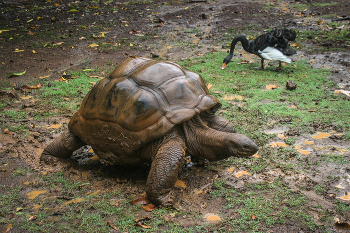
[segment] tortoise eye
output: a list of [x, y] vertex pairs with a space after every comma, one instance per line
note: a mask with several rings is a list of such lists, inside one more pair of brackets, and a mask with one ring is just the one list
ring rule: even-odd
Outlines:
[[244, 146], [243, 144], [243, 148], [247, 150], [250, 149], [250, 146], [245, 144]]

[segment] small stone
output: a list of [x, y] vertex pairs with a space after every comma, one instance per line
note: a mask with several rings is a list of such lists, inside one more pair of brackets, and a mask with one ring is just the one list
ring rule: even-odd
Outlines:
[[154, 53], [150, 53], [152, 59], [153, 58], [158, 58], [159, 56], [159, 55]]
[[295, 90], [297, 86], [297, 84], [295, 82], [288, 80], [286, 84], [287, 91], [288, 90]]

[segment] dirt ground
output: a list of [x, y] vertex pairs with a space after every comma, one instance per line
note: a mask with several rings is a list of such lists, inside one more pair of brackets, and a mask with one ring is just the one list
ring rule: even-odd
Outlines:
[[[102, 70], [107, 73], [128, 56], [158, 57], [177, 62], [187, 58], [199, 56], [209, 52], [227, 50], [227, 44], [231, 42], [224, 34], [230, 30], [238, 34], [254, 30], [257, 36], [267, 29], [278, 27], [294, 28], [298, 30], [318, 30], [320, 26], [319, 20], [329, 21], [350, 15], [350, 3], [346, 0], [335, 0], [337, 4], [322, 6], [315, 3], [328, 3], [323, 0], [307, 0], [225, 1], [221, 0], [211, 1], [166, 1], [162, 0], [146, 1], [83, 1], [52, 0], [48, 1], [14, 0], [10, 1], [0, 0], [0, 88], [16, 87], [28, 84], [45, 76], [49, 76], [46, 83], [61, 78], [64, 72], [87, 69], [88, 68]], [[129, 167], [121, 166], [117, 168], [104, 167], [97, 161], [92, 160], [87, 163], [85, 159], [94, 157], [87, 146], [74, 153], [74, 162], [51, 167], [39, 165], [39, 156], [43, 148], [64, 129], [52, 133], [52, 129], [38, 127], [34, 125], [53, 124], [60, 125], [68, 122], [72, 113], [67, 110], [67, 114], [51, 118], [44, 122], [29, 120], [18, 121], [15, 123], [29, 125], [33, 134], [25, 136], [0, 132], [0, 167], [6, 165], [6, 169], [0, 170], [0, 192], [4, 191], [3, 187], [13, 187], [18, 184], [22, 184], [23, 205], [29, 205], [24, 195], [32, 189], [27, 183], [35, 182], [36, 174], [62, 170], [71, 180], [89, 181], [96, 190], [107, 190], [117, 186], [122, 191], [120, 195], [129, 196], [143, 193], [149, 167], [146, 165]], [[183, 198], [176, 206], [180, 211], [197, 211], [203, 215], [215, 212], [220, 203], [219, 199], [213, 201], [209, 195], [192, 196], [193, 190], [199, 190], [207, 194], [213, 188], [211, 184], [219, 177], [230, 181], [229, 185], [240, 189], [242, 180], [232, 179], [225, 169], [219, 165], [210, 169], [190, 165], [182, 171], [180, 179], [186, 183], [187, 188], [178, 188]], [[341, 85], [344, 91], [350, 91], [350, 46], [343, 41], [327, 41], [316, 42], [306, 38], [302, 45], [309, 50], [299, 50], [294, 60], [305, 59], [311, 62], [313, 68], [330, 68], [333, 74], [329, 78]], [[302, 190], [311, 203], [322, 205], [326, 209], [334, 213], [329, 194], [338, 196], [350, 191], [350, 168], [345, 163], [339, 171], [329, 167], [315, 168], [315, 174], [301, 174], [297, 176], [273, 172], [261, 174], [257, 177], [246, 178], [244, 182], [249, 183], [258, 180], [273, 180], [282, 176], [296, 189], [324, 179], [325, 174], [342, 175], [347, 178], [327, 185], [333, 188], [341, 183], [343, 188], [323, 195], [317, 195], [309, 190]], [[272, 232], [313, 232], [301, 223], [292, 222], [273, 226]], [[318, 142], [318, 146], [328, 150], [335, 148], [350, 148], [350, 142], [328, 138]], [[24, 94], [21, 90], [15, 90], [0, 97], [19, 101], [6, 107], [8, 109], [16, 109], [25, 104], [19, 97]], [[25, 176], [13, 176], [13, 172], [28, 167], [33, 170]], [[195, 222], [183, 218], [177, 220], [182, 227], [193, 226]], [[289, 130], [277, 127], [265, 133], [284, 133]], [[334, 226], [325, 230], [329, 232], [350, 232]], [[296, 4], [314, 5], [305, 10], [293, 7]], [[350, 222], [350, 214], [340, 216], [342, 222]], [[10, 122], [4, 117], [0, 122], [4, 129]], [[0, 223], [0, 230], [10, 232], [7, 225]], [[304, 135], [297, 139], [301, 142], [308, 139], [311, 135]], [[29, 105], [28, 111], [45, 111]], [[0, 218], [10, 218], [10, 213], [1, 213]], [[25, 232], [25, 230], [13, 227], [11, 232]], [[345, 155], [349, 161], [349, 151], [344, 151]], [[59, 192], [50, 190], [57, 196], [61, 196]], [[315, 214], [315, 221], [322, 223]], [[321, 18], [332, 14], [332, 18]], [[320, 48], [335, 49], [326, 51]], [[104, 175], [99, 173], [102, 168]], [[323, 174], [324, 169], [329, 172]], [[12, 75], [25, 72], [21, 75]], [[221, 229], [219, 224], [216, 229]]]

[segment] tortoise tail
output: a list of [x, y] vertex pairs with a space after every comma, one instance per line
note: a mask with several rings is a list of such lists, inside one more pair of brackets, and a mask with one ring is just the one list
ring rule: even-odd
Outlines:
[[50, 143], [44, 150], [41, 156], [40, 160], [46, 160], [47, 156], [52, 156], [65, 159], [70, 157], [74, 151], [85, 145], [83, 141], [68, 130], [64, 132], [63, 132], [60, 136]]

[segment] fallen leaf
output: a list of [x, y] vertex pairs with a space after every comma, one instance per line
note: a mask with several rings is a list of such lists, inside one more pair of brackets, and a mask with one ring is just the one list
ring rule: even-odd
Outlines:
[[338, 227], [350, 229], [350, 224], [346, 222], [340, 222], [340, 219], [338, 218], [334, 218], [335, 223], [333, 224], [337, 227]]
[[151, 204], [146, 205], [148, 206], [142, 206], [142, 208], [149, 212], [154, 211], [152, 210], [156, 209], [155, 205]]
[[14, 49], [16, 50], [12, 52], [23, 52], [25, 50]]
[[248, 64], [249, 62], [250, 61], [245, 61], [247, 60], [243, 61], [236, 64]]
[[9, 77], [9, 78], [12, 77], [24, 75], [26, 73], [26, 69], [25, 71], [19, 73], [15, 72], [10, 74]]
[[238, 178], [239, 178], [245, 175], [251, 176], [251, 174], [249, 172], [245, 171], [242, 171], [238, 172], [234, 175]]
[[61, 45], [65, 42], [57, 42], [59, 43], [51, 44], [55, 46]]
[[196, 194], [200, 194], [204, 192], [203, 190], [198, 190], [197, 189]]
[[34, 190], [30, 192], [29, 191], [26, 195], [28, 196], [28, 199], [32, 200], [39, 196], [39, 195], [48, 192], [45, 190]]
[[4, 232], [2, 233], [10, 233], [12, 228], [13, 224], [8, 224], [5, 228]]
[[233, 167], [228, 169], [225, 171], [232, 172], [234, 171], [236, 167]]
[[140, 226], [140, 227], [148, 229], [152, 227], [151, 226], [147, 226], [142, 224], [139, 222], [138, 222], [134, 225], [139, 226]]
[[230, 96], [226, 96], [222, 99], [228, 100], [232, 100], [237, 99], [242, 100], [245, 98], [242, 96], [236, 95], [232, 95]]
[[212, 87], [212, 83], [209, 83], [207, 86], [208, 90]]
[[98, 47], [100, 45], [96, 44], [91, 44], [87, 47], [95, 48], [93, 47]]
[[82, 201], [86, 199], [83, 198], [79, 198], [65, 202], [62, 206], [62, 207], [72, 203], [77, 203]]
[[252, 214], [251, 217], [252, 215], [252, 220], [254, 220], [259, 216], [256, 216]]
[[276, 89], [280, 86], [277, 84], [273, 84], [271, 85], [266, 85], [266, 87], [265, 88], [269, 90]]
[[183, 181], [179, 180], [177, 180], [174, 186], [174, 187], [178, 187], [185, 188], [187, 187], [185, 183]]
[[346, 188], [342, 186], [342, 182], [335, 186], [335, 187], [340, 189], [344, 189]]
[[327, 133], [317, 132], [317, 134], [313, 136], [310, 136], [315, 139], [320, 139], [327, 138], [331, 136], [331, 134]]
[[260, 158], [260, 156], [258, 154], [258, 152], [253, 155], [251, 156], [255, 158]]
[[39, 79], [43, 79], [51, 76], [49, 75], [45, 76], [38, 77]]
[[35, 86], [25, 86], [27, 85], [20, 87], [23, 89], [38, 89], [43, 85], [39, 84]]
[[274, 143], [270, 143], [269, 145], [275, 148], [276, 147], [286, 147], [290, 146], [282, 142], [272, 142]]
[[349, 201], [350, 201], [350, 193], [345, 192], [345, 195], [340, 197], [335, 197], [338, 199]]
[[107, 222], [108, 225], [115, 230], [119, 232], [119, 229], [114, 225], [109, 222]]
[[298, 150], [299, 153], [305, 155], [309, 155], [310, 153], [310, 151], [304, 150]]
[[150, 201], [147, 196], [143, 197], [137, 199], [130, 202], [130, 204], [133, 204], [131, 205], [138, 203], [143, 205], [151, 203], [150, 202]]
[[59, 124], [56, 124], [52, 125], [48, 127], [45, 128], [49, 129], [51, 128], [55, 129], [59, 128], [63, 125]]
[[208, 214], [205, 216], [205, 220], [212, 222], [222, 221], [221, 220], [221, 219], [218, 215], [212, 214]]
[[12, 134], [12, 132], [11, 132], [6, 128], [5, 130], [4, 128], [4, 133], [7, 134]]
[[23, 99], [29, 99], [33, 97], [31, 96], [23, 96], [19, 98]]
[[34, 215], [35, 216], [30, 216], [28, 219], [28, 221], [31, 221], [36, 219], [38, 218]]

